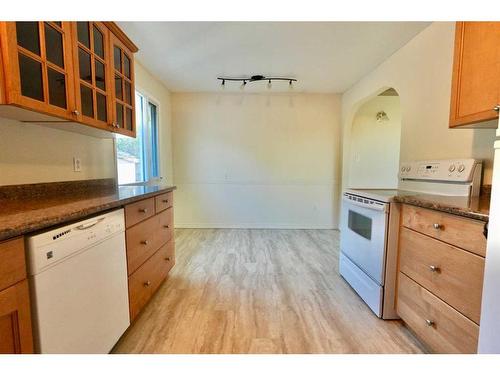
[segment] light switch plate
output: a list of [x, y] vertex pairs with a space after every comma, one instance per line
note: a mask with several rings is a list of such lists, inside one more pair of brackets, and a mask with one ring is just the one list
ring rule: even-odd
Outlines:
[[73, 162], [74, 172], [80, 172], [82, 171], [81, 160], [81, 159], [77, 157], [73, 157]]

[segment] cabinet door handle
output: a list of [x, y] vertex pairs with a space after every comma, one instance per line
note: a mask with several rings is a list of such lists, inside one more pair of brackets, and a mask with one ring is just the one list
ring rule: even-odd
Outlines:
[[149, 280], [145, 282], [144, 285], [145, 287], [149, 287], [151, 284], [151, 283]]
[[143, 213], [147, 213], [148, 212], [147, 208], [141, 208], [143, 209], [139, 209], [139, 212]]
[[434, 321], [427, 319], [425, 321], [427, 325], [427, 326], [431, 327], [435, 325]]
[[145, 240], [141, 241], [141, 244], [146, 245], [150, 244], [149, 243], [149, 241], [148, 240]]
[[497, 105], [492, 109], [496, 112], [500, 112], [500, 104], [498, 105]]
[[440, 272], [440, 268], [438, 266], [430, 265], [429, 268], [431, 272]]
[[165, 259], [166, 261], [170, 261], [170, 257], [166, 257]]
[[437, 230], [442, 229], [442, 225], [438, 223], [434, 223], [433, 226], [433, 228]]
[[167, 229], [169, 228], [169, 225], [164, 225], [163, 227]]
[[73, 110], [72, 113], [77, 116], [81, 115], [79, 114], [81, 113], [77, 110]]
[[169, 202], [168, 199], [163, 199], [162, 202], [164, 203], [168, 203]]

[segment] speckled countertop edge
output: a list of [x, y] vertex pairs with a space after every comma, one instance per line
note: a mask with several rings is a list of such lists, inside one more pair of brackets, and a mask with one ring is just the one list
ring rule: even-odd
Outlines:
[[489, 213], [483, 212], [470, 208], [453, 206], [453, 205], [440, 202], [433, 200], [430, 198], [424, 198], [417, 195], [414, 196], [410, 195], [405, 196], [398, 196], [394, 197], [394, 202], [413, 205], [416, 206], [435, 210], [460, 216], [482, 221], [487, 222], [489, 221]]
[[[134, 187], [124, 186], [115, 188], [114, 194], [106, 195], [89, 196], [88, 199], [78, 199], [72, 202], [69, 202], [44, 208], [40, 211], [45, 214], [43, 217], [30, 217], [31, 209], [22, 210], [2, 216], [0, 212], [0, 219], [8, 219], [8, 224], [1, 223], [0, 228], [0, 241], [6, 240], [11, 238], [46, 229], [59, 224], [65, 224], [76, 220], [81, 219], [112, 209], [122, 207], [128, 204], [164, 193], [175, 190], [177, 186], [165, 186], [158, 185], [151, 187]], [[120, 197], [120, 189], [128, 191], [125, 197]], [[153, 191], [139, 192], [135, 193], [134, 190], [149, 189]]]

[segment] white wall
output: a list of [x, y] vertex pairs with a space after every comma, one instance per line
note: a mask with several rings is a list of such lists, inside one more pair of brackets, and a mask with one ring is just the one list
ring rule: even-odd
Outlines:
[[222, 94], [183, 93], [172, 95], [174, 160], [175, 184], [177, 185], [175, 219], [176, 227], [232, 227], [255, 228], [337, 228], [336, 212], [337, 208], [339, 158], [339, 122], [340, 98], [336, 95], [274, 94]]
[[[116, 177], [114, 147], [112, 139], [102, 139], [32, 124], [27, 124], [8, 119], [0, 118], [0, 185], [4, 185], [104, 178], [112, 178]], [[137, 61], [135, 65], [136, 83], [137, 88], [151, 96], [160, 106], [159, 114], [160, 134], [160, 160], [161, 173], [167, 183], [173, 183], [171, 136], [171, 118], [170, 95], [168, 90]], [[82, 163], [82, 172], [73, 172], [73, 156], [78, 156]]]
[[356, 112], [361, 105], [375, 95], [387, 88], [394, 87], [400, 95], [402, 122], [400, 160], [439, 158], [471, 157], [484, 160], [485, 171], [484, 183], [491, 183], [494, 130], [484, 129], [473, 130], [469, 129], [448, 129], [454, 37], [454, 22], [435, 22], [425, 29], [407, 44], [342, 95], [343, 168], [342, 173], [343, 188], [347, 186], [350, 174], [350, 165], [349, 161], [352, 123]]
[[[399, 96], [377, 96], [362, 105], [356, 113], [353, 121], [351, 133], [350, 162], [350, 174], [347, 186], [351, 188], [381, 188], [392, 189], [397, 188], [401, 134], [401, 109]], [[388, 120], [380, 123], [376, 121], [376, 115], [379, 111], [383, 111], [388, 115]]]

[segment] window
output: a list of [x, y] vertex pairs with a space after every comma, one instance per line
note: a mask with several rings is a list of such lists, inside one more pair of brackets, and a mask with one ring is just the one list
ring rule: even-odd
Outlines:
[[121, 135], [116, 135], [116, 149], [118, 180], [118, 184], [144, 184], [159, 179], [158, 131], [158, 105], [141, 93], [136, 92], [135, 96], [136, 106], [136, 138], [133, 138]]

